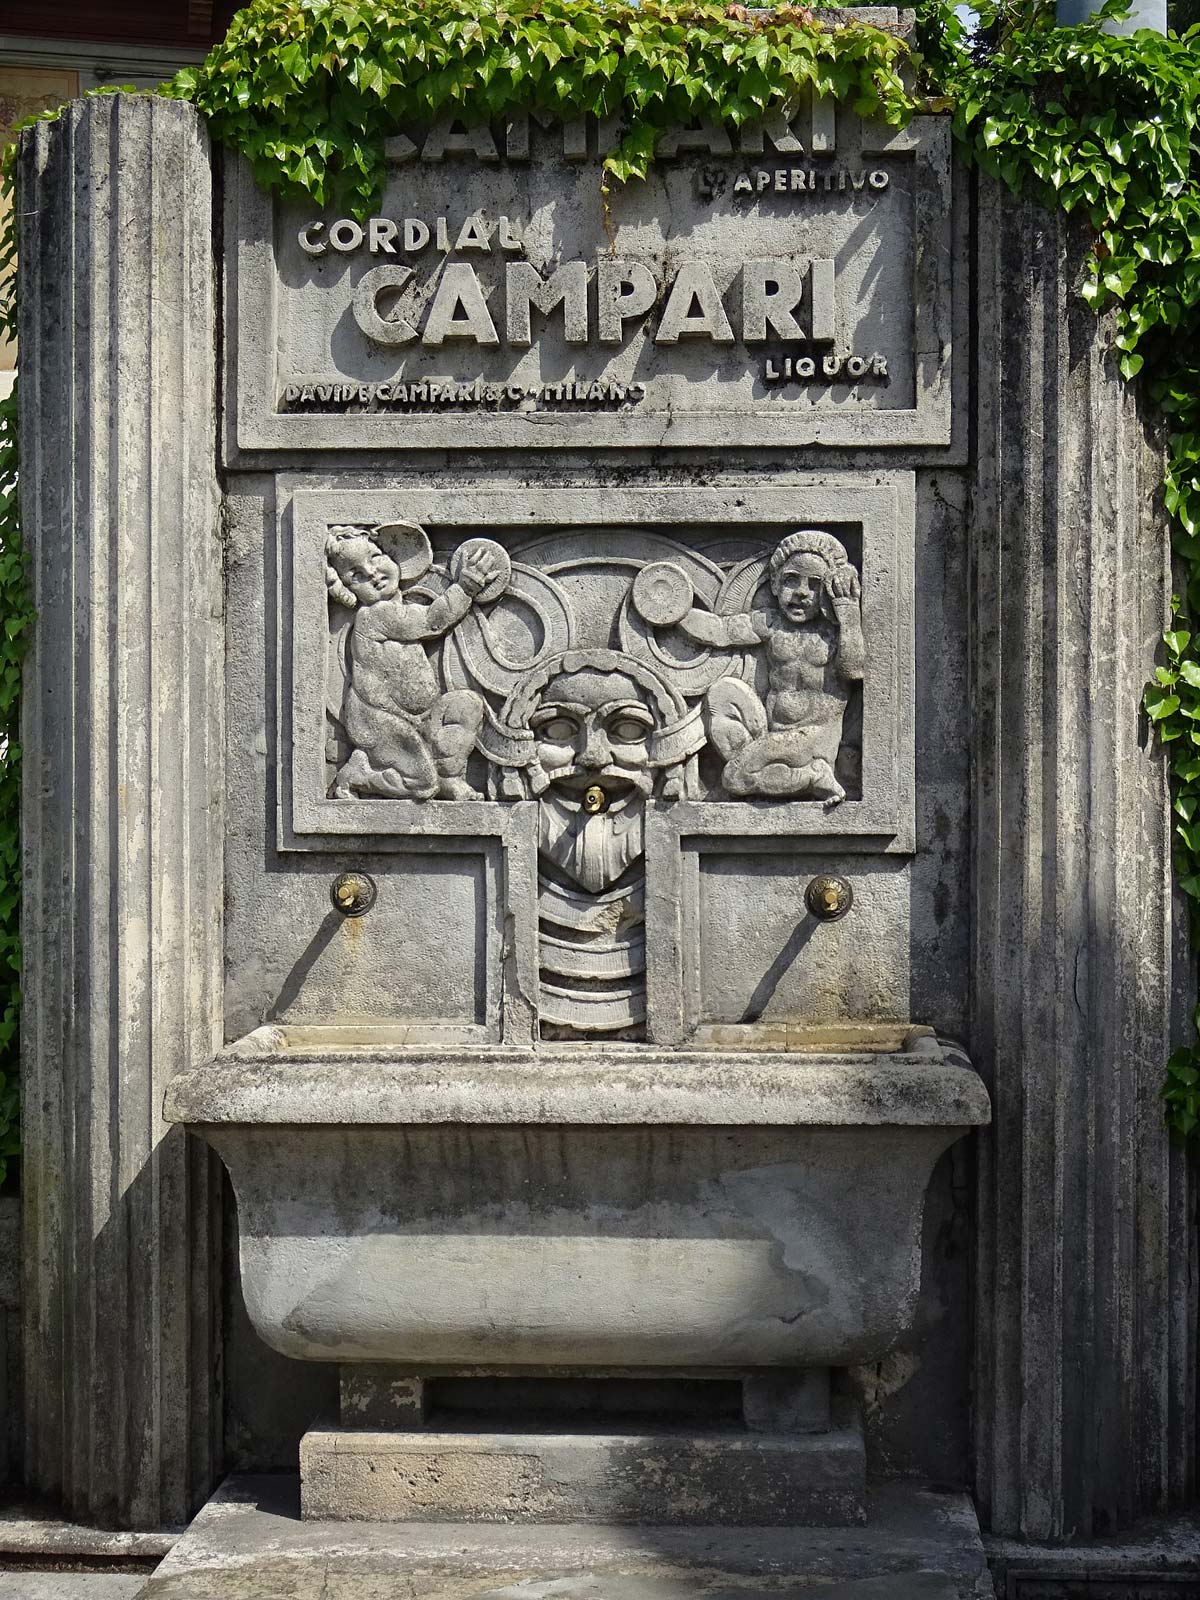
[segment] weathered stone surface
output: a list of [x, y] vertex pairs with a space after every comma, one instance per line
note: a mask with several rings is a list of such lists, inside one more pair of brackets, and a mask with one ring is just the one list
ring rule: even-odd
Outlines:
[[756, 1374], [743, 1379], [743, 1413], [746, 1426], [752, 1430], [781, 1433], [823, 1432], [831, 1426], [830, 1372], [828, 1368], [814, 1367], [790, 1373]]
[[961, 1051], [905, 1024], [854, 1029], [841, 1049], [840, 1029], [808, 1029], [792, 1033], [785, 1053], [769, 1038], [766, 1049], [715, 1045], [710, 1051], [671, 1051], [618, 1045], [498, 1050], [432, 1050], [410, 1041], [406, 1030], [264, 1027], [222, 1052], [209, 1069], [179, 1074], [166, 1093], [167, 1116], [199, 1125], [364, 1126], [445, 1124], [670, 1126], [949, 1130], [977, 1126], [990, 1117], [986, 1091]]
[[48, 1561], [66, 1567], [94, 1562], [143, 1564], [148, 1570], [169, 1551], [182, 1531], [179, 1527], [150, 1531], [111, 1531], [84, 1524], [65, 1521], [52, 1515], [45, 1504], [29, 1505], [11, 1499], [0, 1512], [0, 1564], [19, 1565], [23, 1562]]
[[18, 1310], [21, 1302], [21, 1252], [20, 1201], [14, 1196], [0, 1197], [0, 1313]]
[[602, 194], [601, 156], [612, 147], [616, 123], [541, 127], [536, 117], [515, 116], [494, 132], [443, 124], [389, 141], [389, 179], [378, 217], [364, 223], [308, 207], [273, 204], [255, 188], [246, 165], [229, 163], [227, 216], [232, 294], [227, 427], [231, 463], [263, 449], [521, 448], [594, 451], [652, 447], [882, 446], [945, 456], [952, 437], [952, 368], [966, 376], [954, 333], [956, 261], [949, 124], [943, 117], [917, 118], [902, 132], [861, 121], [849, 108], [818, 101], [761, 129], [681, 129], [665, 137], [649, 179]]
[[998, 1600], [1196, 1600], [1200, 1595], [1200, 1514], [1195, 1509], [1178, 1515], [1141, 1522], [1125, 1536], [1093, 1539], [1058, 1547], [1010, 1538], [992, 1538], [987, 1541], [988, 1563], [995, 1579]]
[[648, 1433], [573, 1431], [400, 1431], [310, 1430], [301, 1441], [301, 1508], [305, 1520], [692, 1525], [817, 1526], [862, 1523], [865, 1513], [865, 1464], [860, 1423], [844, 1401], [837, 1409], [833, 1428], [819, 1434], [665, 1430]]
[[199, 117], [188, 105], [124, 94], [71, 104], [59, 121], [26, 131], [20, 153], [22, 524], [30, 550], [38, 622], [24, 680], [24, 1214], [28, 1256], [26, 1320], [26, 1470], [29, 1486], [61, 1498], [71, 1514], [115, 1525], [155, 1526], [186, 1518], [210, 1488], [221, 1435], [214, 1366], [219, 1333], [216, 1209], [220, 1178], [209, 1153], [161, 1120], [161, 1094], [172, 1073], [210, 1057], [219, 1038], [222, 796], [221, 707], [221, 548], [214, 463], [215, 317], [209, 150]]
[[187, 1119], [223, 1156], [237, 1192], [242, 1289], [256, 1330], [275, 1350], [309, 1359], [426, 1364], [727, 1367], [843, 1365], [880, 1357], [908, 1325], [920, 1280], [920, 1220], [928, 1178], [941, 1151], [989, 1113], [980, 1083], [961, 1057], [920, 1034], [910, 1054], [714, 1057], [623, 1048], [413, 1058], [337, 1061], [238, 1060], [178, 1078], [168, 1094], [168, 1115]]
[[975, 754], [971, 1051], [994, 1092], [994, 1131], [982, 1142], [979, 1169], [977, 1487], [984, 1522], [997, 1532], [1050, 1540], [1111, 1530], [1185, 1501], [1196, 1485], [1197, 1250], [1194, 1183], [1185, 1154], [1168, 1140], [1159, 1093], [1171, 1044], [1187, 1035], [1193, 973], [1183, 946], [1186, 917], [1172, 902], [1166, 765], [1137, 709], [1167, 615], [1170, 547], [1154, 504], [1162, 457], [1106, 347], [1106, 332], [1076, 295], [1087, 243], [1070, 225], [985, 183], [980, 187], [971, 736]]
[[341, 1367], [339, 1375], [339, 1418], [343, 1428], [363, 1428], [375, 1430], [419, 1427], [425, 1423], [428, 1405], [428, 1386], [423, 1378], [397, 1374], [391, 1367], [366, 1365], [356, 1366], [347, 1364]]
[[148, 1583], [142, 1600], [392, 1600], [400, 1593], [414, 1600], [507, 1600], [565, 1595], [574, 1600], [740, 1600], [760, 1594], [797, 1600], [946, 1600], [990, 1600], [991, 1589], [974, 1512], [966, 1495], [932, 1493], [909, 1485], [890, 1485], [869, 1494], [867, 1524], [835, 1528], [709, 1528], [327, 1523], [299, 1520], [295, 1479], [229, 1479]]
[[6, 1572], [0, 1565], [0, 1600], [135, 1600], [147, 1581], [145, 1573], [92, 1571], [85, 1572], [31, 1571]]

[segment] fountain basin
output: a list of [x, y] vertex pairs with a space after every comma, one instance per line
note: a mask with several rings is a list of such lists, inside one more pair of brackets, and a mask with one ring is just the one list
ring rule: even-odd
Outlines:
[[928, 1178], [944, 1149], [991, 1114], [985, 1087], [964, 1056], [920, 1029], [847, 1029], [824, 1034], [733, 1049], [728, 1034], [687, 1051], [601, 1045], [548, 1049], [425, 1050], [376, 1030], [260, 1028], [204, 1068], [179, 1076], [168, 1089], [165, 1114], [205, 1138], [224, 1160], [237, 1195], [242, 1286], [252, 1323], [269, 1345], [294, 1358], [431, 1367], [709, 1368], [844, 1365], [880, 1358], [909, 1325], [920, 1283], [920, 1223]]

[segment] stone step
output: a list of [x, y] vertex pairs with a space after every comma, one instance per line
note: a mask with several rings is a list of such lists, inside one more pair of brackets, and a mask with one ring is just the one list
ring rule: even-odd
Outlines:
[[865, 1520], [865, 1457], [860, 1419], [851, 1401], [838, 1400], [830, 1430], [810, 1434], [750, 1432], [738, 1428], [564, 1431], [560, 1428], [446, 1431], [435, 1427], [408, 1430], [312, 1429], [301, 1440], [301, 1502], [304, 1519], [393, 1521], [787, 1526], [855, 1524]]

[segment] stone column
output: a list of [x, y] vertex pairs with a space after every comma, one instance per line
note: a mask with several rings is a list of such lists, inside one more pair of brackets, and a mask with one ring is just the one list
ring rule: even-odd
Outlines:
[[1138, 706], [1166, 622], [1170, 572], [1167, 527], [1156, 496], [1163, 459], [1089, 309], [1078, 299], [1087, 242], [1077, 228], [983, 181], [978, 188], [970, 724], [973, 759], [974, 897], [971, 1055], [992, 1091], [995, 1123], [980, 1145], [976, 1433], [977, 1495], [984, 1524], [996, 1532], [1047, 1540], [1108, 1532], [1181, 1502], [1195, 1484], [1197, 1243], [1188, 1160], [1167, 1137], [1159, 1094], [1171, 1041], [1186, 1038], [1195, 977], [1182, 938], [1184, 910], [1172, 901], [1167, 770]]
[[222, 816], [222, 568], [216, 475], [215, 310], [210, 156], [200, 119], [188, 105], [120, 94], [70, 105], [61, 119], [23, 134], [19, 170], [21, 293], [20, 355], [22, 504], [38, 618], [24, 695], [24, 1156], [26, 1475], [30, 1487], [61, 1499], [69, 1514], [111, 1525], [150, 1527], [184, 1520], [210, 1490], [218, 1449], [218, 1171], [207, 1151], [161, 1120], [162, 1093], [172, 1074], [211, 1055], [219, 1030]]

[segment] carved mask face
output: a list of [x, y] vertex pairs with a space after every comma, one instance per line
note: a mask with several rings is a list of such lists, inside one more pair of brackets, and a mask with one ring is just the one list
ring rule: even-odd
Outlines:
[[360, 604], [366, 606], [376, 602], [395, 598], [400, 589], [400, 573], [397, 563], [364, 534], [340, 540], [330, 555], [330, 562], [341, 581]]
[[821, 611], [822, 599], [829, 569], [825, 561], [815, 554], [801, 553], [788, 559], [773, 580], [772, 585], [780, 610], [793, 623], [808, 623], [816, 620]]
[[646, 742], [655, 725], [655, 716], [641, 689], [626, 674], [586, 669], [556, 677], [547, 687], [530, 722], [538, 742], [538, 759], [553, 788], [560, 794], [579, 803], [588, 789], [599, 785], [608, 801], [618, 800], [635, 790], [648, 795], [651, 789]]

